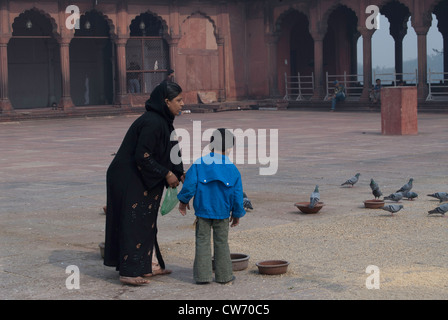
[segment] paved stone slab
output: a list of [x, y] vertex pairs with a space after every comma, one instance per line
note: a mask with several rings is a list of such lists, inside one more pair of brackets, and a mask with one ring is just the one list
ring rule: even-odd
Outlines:
[[[419, 134], [415, 136], [381, 136], [381, 117], [379, 113], [333, 113], [290, 111], [240, 111], [220, 113], [186, 114], [176, 119], [175, 128], [183, 128], [192, 134], [195, 121], [200, 121], [202, 130], [219, 127], [250, 129], [278, 129], [279, 137], [277, 146], [279, 155], [278, 171], [272, 176], [259, 176], [260, 162], [237, 164], [243, 176], [244, 188], [256, 208], [243, 218], [240, 226], [230, 230], [230, 250], [251, 255], [248, 269], [236, 273], [237, 280], [231, 285], [212, 284], [201, 287], [193, 283], [192, 271], [194, 247], [193, 212], [183, 217], [175, 211], [159, 219], [159, 241], [167, 264], [174, 274], [164, 277], [155, 277], [150, 285], [136, 288], [120, 285], [116, 270], [103, 266], [98, 246], [104, 239], [105, 173], [129, 126], [137, 116], [133, 115], [90, 118], [62, 119], [0, 123], [0, 299], [180, 299], [185, 300], [208, 299], [300, 300], [315, 299], [448, 299], [448, 289], [446, 237], [447, 218], [426, 216], [427, 211], [436, 207], [438, 202], [425, 196], [428, 192], [447, 191], [448, 155], [446, 126], [448, 114], [419, 114]], [[385, 211], [364, 209], [362, 201], [372, 198], [369, 186], [370, 178], [375, 178], [385, 195], [399, 189], [410, 177], [414, 177], [414, 190], [420, 195], [416, 201], [403, 201], [405, 209], [392, 217]], [[293, 203], [307, 200], [316, 183], [320, 186], [322, 200], [327, 205], [316, 215], [299, 214]], [[283, 258], [291, 262], [287, 273], [280, 276], [265, 276], [258, 273], [255, 263], [260, 260]], [[69, 265], [78, 265], [81, 274], [79, 290], [67, 290], [65, 282], [68, 276], [65, 272]], [[367, 265], [378, 265], [380, 272], [380, 290], [366, 290]], [[357, 172], [361, 172], [360, 181], [352, 188], [340, 187], [341, 183]]]

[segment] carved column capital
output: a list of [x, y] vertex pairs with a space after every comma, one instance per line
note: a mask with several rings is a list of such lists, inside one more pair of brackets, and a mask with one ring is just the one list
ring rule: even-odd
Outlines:
[[364, 26], [358, 26], [357, 29], [358, 33], [359, 32], [363, 38], [364, 39], [372, 38], [374, 33], [375, 33], [376, 29], [369, 29]]

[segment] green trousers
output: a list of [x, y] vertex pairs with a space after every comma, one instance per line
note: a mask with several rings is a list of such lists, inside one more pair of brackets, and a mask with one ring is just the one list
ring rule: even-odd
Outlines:
[[199, 217], [196, 224], [196, 236], [195, 257], [193, 269], [194, 280], [198, 283], [208, 282], [212, 282], [212, 264], [211, 241], [211, 232], [213, 229], [213, 245], [214, 253], [215, 275], [215, 282], [226, 282], [231, 281], [233, 277], [232, 264], [228, 242], [229, 223], [229, 219], [207, 219]]

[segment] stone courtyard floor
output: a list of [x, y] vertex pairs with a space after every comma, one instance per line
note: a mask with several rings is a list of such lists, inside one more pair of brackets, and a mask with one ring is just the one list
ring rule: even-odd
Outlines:
[[[380, 113], [369, 113], [254, 110], [182, 115], [175, 120], [175, 127], [190, 133], [193, 142], [193, 129], [199, 125], [202, 133], [208, 128], [227, 127], [257, 134], [258, 142], [247, 139], [245, 160], [237, 165], [242, 175], [244, 188], [254, 207], [229, 234], [231, 252], [250, 254], [249, 268], [235, 272], [236, 278], [233, 284], [194, 285], [192, 272], [194, 249], [193, 210], [184, 217], [175, 210], [167, 215], [159, 217], [158, 238], [167, 267], [173, 270], [172, 275], [155, 277], [148, 286], [132, 287], [120, 284], [116, 270], [103, 265], [98, 244], [104, 240], [105, 218], [103, 207], [106, 201], [105, 182], [106, 171], [126, 132], [136, 115], [9, 122], [0, 123], [0, 300], [70, 300], [74, 299], [137, 300], [145, 299], [168, 300], [393, 300], [448, 299], [448, 217], [428, 216], [427, 211], [438, 206], [438, 201], [427, 196], [430, 192], [448, 192], [448, 114], [419, 114], [419, 134], [414, 136], [385, 136], [381, 134]], [[373, 198], [369, 185], [371, 177], [377, 181], [384, 195], [395, 192], [412, 177], [418, 197], [415, 201], [401, 200], [405, 208], [393, 216], [382, 210], [364, 208], [363, 201]], [[320, 186], [321, 200], [326, 204], [318, 214], [306, 215], [296, 210], [294, 203], [308, 200], [316, 184]], [[255, 262], [282, 258], [290, 262], [287, 274], [274, 276], [260, 275]], [[79, 289], [69, 290], [66, 285], [68, 266], [76, 266], [80, 273]], [[264, 158], [251, 151], [276, 133], [271, 129], [278, 129], [278, 138], [268, 145]], [[340, 187], [341, 183], [358, 172], [362, 174], [354, 188]], [[260, 175], [260, 168], [273, 166], [278, 148], [278, 168], [273, 175]], [[369, 282], [373, 275], [365, 271], [370, 266], [377, 266], [378, 282]], [[379, 289], [369, 289], [365, 282], [379, 285]], [[267, 135], [257, 129], [267, 129]]]

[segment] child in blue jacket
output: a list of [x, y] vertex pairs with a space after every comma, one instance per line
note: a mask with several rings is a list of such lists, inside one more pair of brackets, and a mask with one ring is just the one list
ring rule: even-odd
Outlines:
[[234, 136], [229, 130], [221, 128], [213, 132], [210, 143], [211, 153], [195, 161], [186, 174], [182, 189], [178, 194], [179, 204], [179, 210], [182, 215], [186, 214], [190, 199], [194, 197], [193, 206], [197, 217], [196, 228], [196, 234], [195, 257], [193, 269], [194, 279], [198, 284], [212, 282], [212, 275], [211, 231], [213, 230], [213, 240], [215, 271], [215, 281], [221, 283], [227, 283], [234, 280], [228, 240], [229, 224], [233, 227], [239, 225], [239, 219], [246, 214], [243, 205], [243, 192], [240, 172], [227, 156], [234, 143]]

